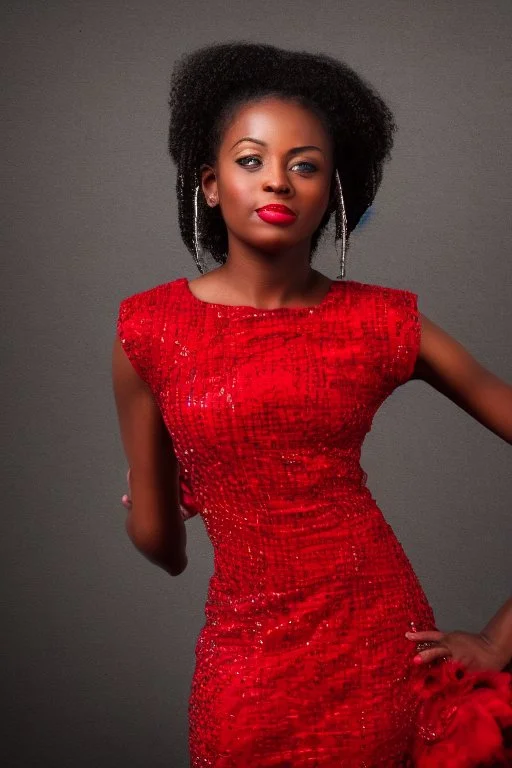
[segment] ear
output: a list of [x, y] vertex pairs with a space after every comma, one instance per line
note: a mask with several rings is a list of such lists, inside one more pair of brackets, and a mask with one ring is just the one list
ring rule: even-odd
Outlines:
[[215, 207], [218, 202], [218, 196], [216, 172], [214, 167], [203, 163], [200, 168], [201, 185], [206, 202], [211, 207]]

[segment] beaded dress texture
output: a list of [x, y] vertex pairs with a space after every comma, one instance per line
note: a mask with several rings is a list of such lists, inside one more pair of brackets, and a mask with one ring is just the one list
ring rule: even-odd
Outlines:
[[214, 551], [214, 570], [208, 586], [204, 624], [197, 639], [195, 667], [188, 706], [191, 768], [371, 768], [405, 765], [415, 727], [417, 704], [415, 687], [426, 669], [413, 663], [416, 647], [405, 636], [405, 631], [436, 629], [432, 610], [405, 553], [370, 492], [360, 461], [362, 444], [380, 404], [412, 375], [419, 349], [421, 329], [415, 292], [346, 280], [332, 283], [322, 302], [312, 307], [261, 309], [204, 302], [193, 295], [185, 277], [122, 299], [116, 328], [127, 356], [154, 395], [172, 439], [181, 470], [191, 487]]

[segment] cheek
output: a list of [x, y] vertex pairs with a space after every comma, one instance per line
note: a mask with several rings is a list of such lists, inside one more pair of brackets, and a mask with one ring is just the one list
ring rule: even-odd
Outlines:
[[323, 185], [314, 189], [310, 188], [307, 193], [306, 204], [303, 209], [308, 211], [307, 220], [317, 226], [323, 217], [329, 203], [330, 190], [325, 188]]
[[258, 194], [252, 183], [246, 179], [240, 178], [238, 174], [234, 174], [229, 178], [225, 178], [219, 189], [219, 196], [222, 202], [222, 213], [227, 222], [231, 222], [235, 223], [238, 220], [246, 220], [254, 211], [258, 204]]
[[251, 179], [241, 177], [240, 174], [233, 173], [226, 181], [225, 185], [221, 191], [223, 199], [228, 200], [235, 205], [239, 204], [243, 208], [248, 201], [252, 201], [254, 194], [253, 185], [250, 180]]

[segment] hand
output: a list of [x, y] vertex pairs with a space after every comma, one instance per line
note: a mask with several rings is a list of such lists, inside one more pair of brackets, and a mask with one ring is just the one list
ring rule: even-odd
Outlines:
[[508, 660], [501, 649], [496, 646], [482, 633], [472, 633], [461, 631], [445, 632], [431, 630], [433, 631], [406, 632], [406, 637], [416, 643], [431, 643], [432, 647], [425, 649], [418, 648], [419, 653], [414, 659], [416, 663], [427, 663], [440, 658], [449, 657], [461, 663], [470, 670], [477, 670], [488, 669], [500, 671], [507, 665]]
[[127, 474], [127, 481], [129, 492], [129, 494], [124, 494], [121, 499], [123, 506], [128, 510], [130, 510], [132, 506], [131, 495], [130, 479], [131, 475], [131, 470], [129, 467]]

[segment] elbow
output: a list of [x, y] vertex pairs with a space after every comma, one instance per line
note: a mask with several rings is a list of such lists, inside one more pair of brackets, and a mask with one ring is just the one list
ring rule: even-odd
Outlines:
[[150, 532], [139, 524], [137, 524], [133, 514], [129, 514], [126, 518], [125, 525], [126, 533], [131, 541], [138, 550], [145, 553], [146, 549], [151, 547], [151, 537]]
[[173, 562], [167, 569], [169, 574], [174, 577], [179, 576], [186, 568], [188, 564], [188, 557], [184, 551], [181, 558]]
[[163, 568], [172, 576], [178, 576], [186, 569], [188, 562], [185, 546], [169, 540], [153, 527], [145, 525], [139, 521], [131, 514], [126, 517], [125, 527], [129, 538], [137, 550], [153, 563]]
[[126, 517], [125, 527], [129, 538], [135, 547], [143, 554], [150, 558], [156, 555], [162, 548], [162, 536], [154, 527], [138, 519], [134, 516], [133, 512]]

